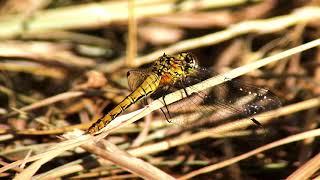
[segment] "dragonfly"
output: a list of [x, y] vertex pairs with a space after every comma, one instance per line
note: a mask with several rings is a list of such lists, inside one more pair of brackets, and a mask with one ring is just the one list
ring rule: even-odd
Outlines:
[[[226, 86], [220, 86], [220, 89], [215, 89], [215, 96], [211, 96], [204, 93], [198, 93], [188, 94], [186, 87], [204, 80], [210, 77], [211, 75], [208, 70], [199, 66], [196, 58], [190, 53], [184, 52], [173, 56], [164, 54], [160, 57], [146, 70], [134, 70], [128, 71], [127, 75], [129, 87], [132, 91], [132, 92], [110, 111], [102, 116], [89, 127], [87, 131], [90, 134], [94, 134], [98, 132], [132, 105], [152, 95], [154, 99], [162, 97], [167, 114], [161, 109], [169, 123], [172, 116], [171, 116], [170, 111], [174, 105], [169, 107], [165, 102], [165, 95], [177, 89], [183, 89], [186, 95], [187, 104], [178, 106], [178, 109], [188, 106], [188, 103], [194, 103], [207, 101], [210, 106], [202, 106], [204, 111], [215, 111], [228, 110], [232, 115], [241, 114], [247, 117], [254, 115], [260, 112], [265, 111], [279, 107], [281, 105], [278, 98], [268, 90], [252, 86], [244, 85], [234, 80], [227, 80], [227, 82], [233, 86], [232, 88], [238, 91], [230, 91], [231, 98], [222, 100], [223, 92], [226, 92], [225, 88], [221, 88]], [[255, 98], [252, 102], [239, 107], [232, 105], [234, 102], [239, 93], [247, 95]], [[258, 126], [262, 126], [256, 118], [251, 118], [249, 119]], [[182, 121], [184, 120], [179, 120], [181, 124], [188, 124]], [[169, 118], [165, 115], [168, 114]]]

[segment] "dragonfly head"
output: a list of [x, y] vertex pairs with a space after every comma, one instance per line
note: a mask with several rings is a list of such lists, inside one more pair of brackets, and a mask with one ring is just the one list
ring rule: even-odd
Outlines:
[[162, 77], [162, 82], [159, 83], [163, 84], [168, 84], [174, 82], [175, 82], [183, 77], [193, 75], [197, 72], [198, 68], [198, 64], [196, 59], [192, 54], [188, 53], [181, 53], [175, 56], [172, 56], [164, 54], [153, 64], [153, 71], [157, 73], [158, 75]]
[[190, 53], [186, 53], [184, 52], [177, 55], [178, 60], [179, 59], [181, 59], [183, 67], [184, 67], [184, 72], [185, 70], [186, 75], [191, 75], [195, 73], [195, 72], [198, 68], [198, 64], [197, 59]]

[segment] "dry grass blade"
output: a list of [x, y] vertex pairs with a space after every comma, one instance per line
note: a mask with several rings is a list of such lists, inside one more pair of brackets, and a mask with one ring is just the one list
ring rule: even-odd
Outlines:
[[311, 179], [311, 176], [315, 174], [314, 173], [318, 171], [320, 167], [320, 153], [319, 153], [314, 157], [312, 158], [298, 169], [288, 177], [285, 179], [290, 180], [296, 180], [307, 179]]
[[[10, 164], [0, 168], [0, 173], [1, 173], [8, 170], [18, 166], [23, 163], [25, 163], [35, 161], [41, 159], [45, 159], [39, 164], [43, 164], [59, 155], [63, 152], [67, 150], [69, 150], [79, 146], [82, 144], [87, 143], [91, 141], [92, 143], [92, 137], [88, 135], [84, 136], [81, 136], [77, 138], [61, 142], [54, 145], [45, 152], [28, 158], [23, 160], [19, 160], [14, 162]], [[38, 163], [37, 163], [29, 169], [31, 169], [30, 171], [27, 167], [28, 171], [25, 173], [29, 174], [30, 172], [34, 172], [34, 169], [36, 169], [40, 167]]]
[[[135, 156], [142, 156], [156, 153], [164, 151], [176, 146], [182, 145], [198, 141], [205, 138], [209, 138], [215, 135], [219, 136], [219, 135], [235, 130], [245, 128], [253, 124], [247, 119], [243, 119], [238, 121], [235, 123], [229, 123], [225, 124], [197, 133], [192, 134], [187, 137], [189, 138], [181, 137], [176, 138], [169, 140], [163, 141], [156, 143], [144, 146], [134, 149], [127, 151], [131, 154]], [[320, 106], [320, 98], [314, 98], [309, 100], [286, 106], [276, 110], [264, 113], [260, 116], [254, 117], [258, 119], [261, 124], [265, 124], [274, 118], [286, 115]]]
[[[68, 92], [60, 94], [57, 95], [40, 101], [21, 108], [20, 107], [19, 112], [25, 112], [29, 111], [46, 106], [47, 106], [54, 103], [64, 100], [72, 98], [79, 97], [85, 94], [83, 93], [85, 92], [76, 91], [72, 91], [74, 92]], [[12, 112], [2, 117], [0, 117], [0, 119], [2, 119], [17, 115], [19, 113], [17, 112]]]
[[[102, 139], [102, 138], [104, 134], [93, 137], [90, 135], [80, 135], [78, 131], [73, 132], [70, 136], [68, 134], [69, 139], [52, 146], [49, 150], [40, 154], [33, 156], [30, 157], [23, 160], [19, 160], [0, 168], [0, 173], [1, 173], [8, 170], [18, 166], [23, 163], [25, 163], [35, 161], [34, 163], [22, 172], [20, 173], [22, 174], [17, 177], [23, 177], [32, 176], [41, 166], [42, 165], [46, 163], [50, 160], [58, 156], [64, 152], [68, 150], [72, 149], [87, 143], [91, 143], [96, 141]], [[133, 112], [122, 117], [122, 119], [129, 117], [129, 118], [135, 115], [140, 112], [139, 110], [134, 112]], [[118, 126], [120, 124], [116, 124], [121, 122], [121, 118], [119, 118], [118, 122], [113, 124], [114, 126]], [[110, 124], [111, 126], [112, 128], [112, 124]]]
[[[59, 144], [55, 146], [55, 151], [51, 151], [43, 154], [44, 155], [36, 159], [39, 159], [33, 163], [26, 169], [15, 177], [18, 179], [24, 177], [32, 177], [42, 165], [46, 163], [53, 158], [57, 156], [63, 152], [68, 149], [74, 148], [80, 145], [86, 150], [95, 154], [118, 165], [119, 166], [124, 168], [136, 174], [141, 177], [149, 179], [173, 179], [172, 177], [153, 166], [139, 159], [132, 157], [124, 152], [118, 149], [117, 147], [110, 143], [105, 143], [107, 146], [107, 150], [99, 148], [95, 146], [91, 145], [82, 145], [86, 142], [87, 143], [92, 142], [92, 139], [88, 135], [84, 136], [81, 136], [77, 138], [71, 140], [65, 141], [59, 145]], [[32, 158], [28, 158], [24, 161], [28, 162]]]
[[105, 142], [104, 144], [106, 145], [106, 149], [102, 149], [92, 145], [84, 145], [83, 147], [90, 152], [91, 152], [107, 160], [112, 162], [117, 165], [145, 179], [174, 179], [174, 178], [148, 163], [147, 163], [140, 159], [133, 157], [127, 153], [117, 148], [116, 146], [109, 142]]
[[230, 27], [225, 30], [210, 34], [200, 37], [192, 39], [181, 41], [177, 43], [166, 48], [155, 51], [150, 54], [138, 58], [135, 62], [140, 63], [134, 65], [139, 66], [142, 64], [149, 63], [153, 61], [160, 56], [165, 52], [168, 54], [174, 54], [180, 52], [198, 48], [215, 44], [222, 42], [240, 35], [253, 32], [262, 34], [274, 32], [281, 30], [293, 25], [297, 24], [301, 22], [306, 22], [311, 21], [316, 19], [320, 19], [320, 7], [305, 7], [295, 11], [291, 14], [268, 19], [247, 21], [248, 22], [241, 22]]
[[78, 56], [70, 52], [70, 47], [63, 43], [59, 44], [50, 43], [46, 42], [28, 42], [28, 43], [21, 41], [14, 41], [5, 41], [0, 43], [0, 57], [12, 58], [31, 59], [38, 62], [43, 63], [57, 63], [61, 64], [65, 66], [82, 68], [86, 68], [95, 66], [97, 64], [91, 59], [87, 58]]
[[219, 163], [208, 166], [192, 172], [187, 174], [186, 175], [179, 178], [181, 180], [189, 179], [198, 175], [210, 172], [230, 165], [242, 160], [250, 157], [257, 154], [270, 149], [283, 145], [308, 138], [313, 137], [320, 136], [320, 129], [314, 129], [316, 130], [312, 130], [298, 134], [294, 135], [288, 137], [274, 142], [261, 147], [244, 154], [224, 161]]
[[[32, 19], [25, 19], [25, 17], [15, 16], [6, 17], [0, 21], [0, 26], [5, 28], [0, 29], [0, 37], [3, 38], [13, 37], [25, 31], [23, 24], [27, 21], [28, 23], [26, 24], [28, 32], [34, 32], [47, 30], [60, 29], [89, 28], [109, 25], [111, 23], [129, 20], [128, 19], [128, 1], [114, 1], [110, 2], [91, 3], [80, 5], [60, 8], [43, 11], [38, 12], [32, 16]], [[167, 1], [153, 0], [151, 1], [142, 1], [137, 3], [136, 14], [136, 18], [144, 18], [152, 16], [171, 13], [175, 11], [175, 1]], [[200, 1], [187, 1], [181, 3], [180, 8], [183, 11], [198, 10], [196, 9], [218, 8], [238, 5], [248, 2], [245, 0], [241, 0], [233, 1], [235, 0], [221, 1], [202, 0]]]
[[128, 34], [128, 45], [126, 54], [127, 54], [126, 64], [130, 66], [132, 64], [136, 64], [134, 63], [137, 52], [137, 22], [135, 16], [135, 4], [136, 4], [135, 0], [129, 0], [128, 5], [129, 6], [128, 11], [129, 18], [128, 21]]
[[52, 68], [41, 65], [40, 64], [23, 61], [16, 61], [14, 62], [1, 62], [0, 65], [0, 70], [16, 72], [23, 72], [32, 74], [36, 76], [41, 76], [59, 79], [64, 79], [65, 77], [65, 73], [62, 69], [56, 68]]

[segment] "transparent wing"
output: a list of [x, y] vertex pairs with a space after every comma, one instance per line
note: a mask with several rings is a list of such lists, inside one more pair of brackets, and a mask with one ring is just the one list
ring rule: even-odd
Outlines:
[[[278, 97], [268, 90], [266, 89], [247, 84], [240, 80], [226, 80], [226, 82], [207, 90], [191, 94], [186, 98], [182, 99], [182, 100], [167, 106], [168, 110], [173, 117], [171, 121], [175, 124], [188, 127], [200, 127], [204, 128], [235, 120], [242, 118], [246, 118], [250, 119], [255, 123], [259, 125], [259, 120], [250, 118], [254, 115], [280, 107], [281, 103]], [[178, 89], [185, 88], [202, 81], [210, 76], [206, 70], [203, 70], [195, 76], [186, 78], [184, 81], [178, 82], [170, 89]]]
[[234, 120], [238, 119], [247, 118], [254, 122], [256, 124], [260, 126], [259, 120], [253, 119], [252, 116], [275, 109], [281, 106], [281, 103], [278, 97], [276, 96], [269, 90], [251, 85], [246, 84], [238, 80], [230, 80], [225, 83], [212, 88], [208, 94], [204, 94], [203, 92], [198, 93], [197, 95], [202, 97], [204, 101], [203, 104], [206, 108], [205, 111], [209, 112], [210, 110], [216, 113], [211, 113], [211, 117], [207, 117], [208, 121], [200, 122], [198, 123], [216, 123]]

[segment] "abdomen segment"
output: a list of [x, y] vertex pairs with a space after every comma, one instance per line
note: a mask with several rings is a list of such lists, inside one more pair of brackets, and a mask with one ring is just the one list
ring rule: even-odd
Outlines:
[[97, 132], [103, 128], [119, 115], [133, 104], [151, 94], [158, 88], [160, 82], [160, 78], [159, 76], [155, 74], [151, 74], [151, 75], [147, 77], [141, 85], [129, 95], [115, 107], [109, 112], [99, 119], [94, 123], [91, 126], [87, 131], [88, 133], [93, 134]]

